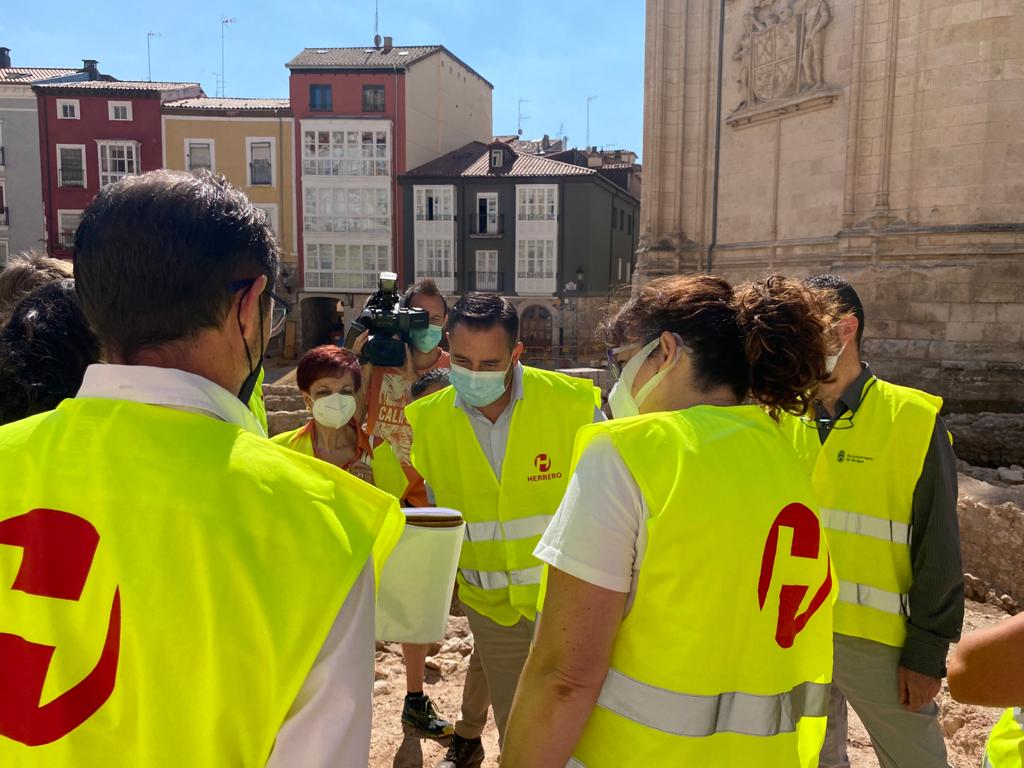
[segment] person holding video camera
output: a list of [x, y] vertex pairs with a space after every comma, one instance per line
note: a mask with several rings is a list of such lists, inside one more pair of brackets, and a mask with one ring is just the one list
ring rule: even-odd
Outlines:
[[[362, 368], [360, 395], [366, 407], [365, 431], [369, 435], [375, 463], [398, 464], [403, 471], [376, 478], [375, 484], [398, 498], [407, 507], [428, 507], [429, 501], [423, 480], [413, 467], [410, 458], [412, 430], [403, 410], [413, 400], [412, 385], [425, 374], [436, 369], [447, 369], [450, 365], [448, 354], [440, 348], [448, 307], [446, 300], [434, 281], [425, 279], [413, 285], [399, 298], [394, 273], [382, 273], [379, 291], [373, 295], [352, 327], [357, 331], [364, 329], [352, 342], [351, 349], [359, 356]], [[439, 716], [432, 701], [423, 691], [428, 645], [402, 644], [403, 655], [406, 666], [407, 694], [402, 713], [402, 721], [433, 738], [444, 738], [454, 733], [452, 724]]]

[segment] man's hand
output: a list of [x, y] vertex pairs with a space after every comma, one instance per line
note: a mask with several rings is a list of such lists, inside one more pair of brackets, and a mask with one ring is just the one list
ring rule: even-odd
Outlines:
[[917, 712], [935, 699], [941, 688], [941, 679], [931, 677], [900, 666], [898, 670], [898, 691], [901, 703], [908, 711]]
[[354, 340], [351, 351], [358, 357], [360, 357], [369, 337], [369, 331], [367, 330], [362, 333]]

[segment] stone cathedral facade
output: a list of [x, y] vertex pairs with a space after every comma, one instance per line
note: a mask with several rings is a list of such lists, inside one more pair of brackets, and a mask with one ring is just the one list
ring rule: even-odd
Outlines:
[[636, 281], [679, 272], [712, 271], [737, 281], [777, 272], [798, 275], [834, 272], [849, 278], [865, 301], [867, 316], [864, 355], [880, 375], [944, 395], [953, 410], [1024, 410], [1024, 0], [647, 0], [645, 83], [644, 183]]

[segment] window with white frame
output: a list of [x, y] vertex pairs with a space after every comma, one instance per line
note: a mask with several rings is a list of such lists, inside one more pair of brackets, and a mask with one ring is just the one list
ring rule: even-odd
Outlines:
[[477, 213], [474, 231], [475, 234], [500, 234], [501, 230], [498, 209], [498, 193], [478, 193], [477, 198]]
[[56, 102], [57, 115], [58, 119], [72, 119], [76, 120], [80, 118], [80, 111], [79, 100], [75, 99], [57, 99]]
[[3, 122], [4, 121], [0, 120], [0, 167], [5, 166], [5, 152], [3, 142]]
[[522, 185], [517, 188], [517, 220], [522, 221], [551, 221], [557, 219], [557, 185]]
[[453, 202], [454, 190], [450, 185], [443, 187], [415, 187], [414, 194], [415, 217], [417, 221], [453, 221]]
[[379, 233], [386, 234], [391, 231], [390, 188], [323, 187], [307, 187], [303, 191], [303, 229], [307, 232]]
[[86, 183], [86, 150], [85, 145], [67, 145], [57, 144], [57, 156], [58, 187], [84, 187]]
[[0, 269], [1, 269], [7, 266], [9, 254], [9, 244], [7, 240], [0, 240]]
[[415, 245], [415, 279], [433, 278], [442, 291], [455, 291], [454, 278], [453, 242], [449, 239], [417, 239]]
[[500, 149], [495, 149], [490, 151], [490, 168], [501, 168], [504, 164], [504, 150]]
[[303, 135], [303, 174], [309, 176], [389, 176], [389, 149], [388, 132], [384, 130], [304, 130]]
[[274, 178], [273, 158], [274, 154], [274, 140], [270, 138], [263, 139], [255, 138], [246, 138], [248, 158], [248, 181], [250, 186], [274, 185]]
[[556, 286], [556, 251], [554, 239], [522, 239], [517, 241], [516, 290], [520, 293], [554, 293]]
[[306, 241], [305, 248], [305, 289], [310, 290], [372, 291], [378, 287], [379, 272], [390, 270], [390, 246], [381, 244], [347, 244], [310, 242]]
[[7, 207], [6, 188], [4, 179], [0, 179], [0, 227], [7, 227], [10, 225], [9, 212]]
[[63, 250], [70, 250], [73, 246], [75, 233], [83, 215], [81, 210], [58, 210], [58, 234], [59, 248]]
[[186, 169], [190, 172], [204, 170], [211, 171], [215, 170], [215, 145], [213, 139], [185, 139], [185, 151]]
[[138, 144], [134, 142], [100, 142], [99, 147], [100, 187], [102, 187], [126, 177], [139, 174], [139, 159]]
[[262, 212], [271, 228], [274, 233], [278, 235], [277, 212], [278, 209], [276, 204], [264, 204], [254, 203], [254, 207]]
[[129, 101], [108, 101], [108, 116], [111, 121], [130, 121], [133, 119], [132, 110], [132, 103]]
[[499, 290], [498, 267], [498, 250], [480, 250], [476, 252], [475, 265], [476, 271], [474, 285], [476, 291], [495, 291]]

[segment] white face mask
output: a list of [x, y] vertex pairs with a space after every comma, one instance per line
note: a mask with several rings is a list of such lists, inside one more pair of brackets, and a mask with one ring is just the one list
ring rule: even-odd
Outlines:
[[831, 376], [834, 372], [840, 358], [847, 345], [844, 343], [836, 355], [830, 355], [826, 357], [826, 371]]
[[356, 409], [356, 401], [354, 396], [340, 393], [335, 393], [318, 399], [313, 403], [312, 410], [313, 417], [317, 424], [325, 428], [336, 429], [348, 424], [354, 416]]
[[[649, 356], [660, 345], [660, 335], [641, 349], [623, 368], [621, 376], [610, 392], [608, 400], [614, 418], [624, 418], [640, 415], [640, 409], [647, 398], [668, 374], [678, 361], [678, 352], [672, 364], [654, 374], [641, 388], [634, 398], [632, 390], [637, 373]], [[677, 335], [677, 341], [682, 344]]]

